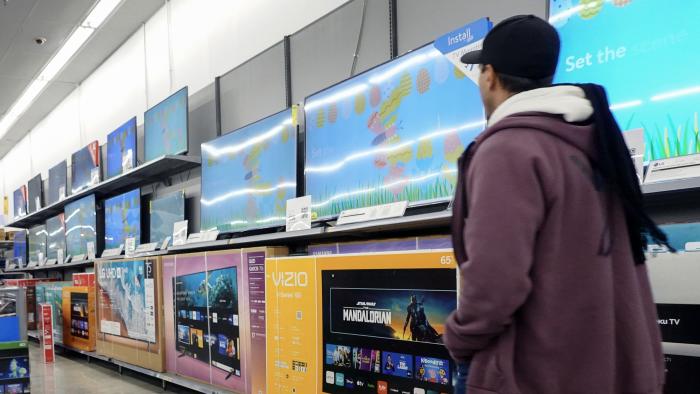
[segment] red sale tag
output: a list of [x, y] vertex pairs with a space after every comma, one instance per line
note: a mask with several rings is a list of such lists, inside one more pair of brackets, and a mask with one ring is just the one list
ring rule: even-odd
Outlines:
[[42, 358], [45, 363], [54, 363], [54, 342], [53, 333], [52, 304], [40, 304], [41, 315], [40, 318], [41, 346], [42, 350]]

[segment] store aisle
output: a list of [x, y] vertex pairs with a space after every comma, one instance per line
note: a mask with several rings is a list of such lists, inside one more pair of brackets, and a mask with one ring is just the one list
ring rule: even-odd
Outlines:
[[[87, 363], [86, 359], [81, 357], [66, 357], [57, 355], [55, 364], [44, 364], [41, 360], [41, 356], [38, 344], [30, 341], [30, 355], [31, 393], [36, 394], [102, 394], [163, 393], [158, 382], [149, 382], [125, 371], [123, 376], [119, 375], [117, 371], [98, 363]], [[179, 390], [169, 387], [168, 392], [177, 392], [184, 393], [189, 391], [183, 389]]]

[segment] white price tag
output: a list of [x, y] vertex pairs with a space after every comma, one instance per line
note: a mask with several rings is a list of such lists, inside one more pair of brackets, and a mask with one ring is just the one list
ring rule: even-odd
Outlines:
[[286, 209], [286, 231], [288, 232], [293, 231], [306, 230], [311, 228], [311, 207], [312, 197], [309, 195], [306, 196], [287, 200]]
[[170, 236], [167, 236], [163, 241], [160, 247], [160, 250], [165, 250], [168, 248], [171, 238]]
[[57, 249], [57, 263], [60, 264], [64, 263], [65, 260], [64, 251], [62, 248], [58, 248], [60, 249]]
[[41, 209], [41, 200], [39, 196], [36, 196], [35, 199], [35, 211], [37, 211]]
[[45, 257], [43, 252], [39, 252], [38, 255], [38, 265], [44, 265], [45, 260], [44, 257]]
[[125, 245], [125, 255], [128, 256], [133, 256], [135, 252], [136, 248], [136, 241], [135, 237], [128, 237], [130, 238], [126, 238]]
[[94, 242], [87, 242], [87, 258], [90, 260], [94, 260], [96, 255], [95, 246]]
[[59, 200], [60, 201], [64, 199], [65, 199], [66, 195], [66, 187], [64, 186], [60, 186], [58, 192], [59, 198], [58, 196]]
[[123, 152], [122, 161], [122, 171], [125, 172], [133, 168], [133, 153], [132, 149], [128, 149], [127, 151]]
[[184, 220], [182, 221], [178, 221], [173, 224], [173, 245], [176, 246], [185, 244], [187, 240], [187, 236], [188, 220]]
[[344, 225], [349, 224], [389, 218], [400, 217], [404, 215], [408, 205], [407, 201], [394, 202], [396, 203], [385, 204], [369, 207], [353, 209], [342, 211], [337, 221], [337, 225]]
[[98, 167], [96, 167], [91, 169], [91, 185], [95, 185], [99, 183], [100, 181], [100, 168]]

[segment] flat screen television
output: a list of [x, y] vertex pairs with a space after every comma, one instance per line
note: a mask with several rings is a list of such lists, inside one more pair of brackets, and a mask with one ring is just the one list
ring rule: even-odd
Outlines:
[[[47, 259], [58, 259], [58, 249], [62, 250], [65, 259], [66, 247], [65, 222], [65, 217], [63, 213], [61, 213], [56, 216], [50, 218], [46, 220], [47, 240]], [[62, 261], [58, 262], [62, 264]]]
[[98, 141], [94, 141], [80, 150], [72, 154], [71, 159], [71, 193], [74, 194], [100, 182], [100, 150]]
[[39, 174], [29, 180], [27, 185], [28, 193], [28, 213], [32, 213], [37, 211], [42, 208], [43, 204], [43, 187], [42, 183], [41, 174]]
[[173, 155], [186, 153], [188, 149], [188, 88], [184, 87], [153, 107], [146, 111], [144, 115], [144, 149], [145, 161], [150, 161], [164, 155]]
[[65, 160], [60, 162], [60, 163], [49, 169], [49, 177], [48, 192], [47, 196], [48, 200], [47, 205], [50, 205], [56, 203], [69, 194], [69, 191], [67, 187], [67, 164]]
[[160, 245], [168, 236], [172, 237], [174, 223], [185, 220], [185, 195], [183, 191], [179, 191], [154, 199], [150, 203], [150, 242], [156, 242]]
[[[695, 18], [700, 12], [700, 3], [679, 0], [659, 1], [616, 1], [550, 0], [550, 22], [557, 30], [561, 39], [561, 51], [554, 83], [571, 83], [590, 82], [600, 84], [606, 88], [612, 111], [622, 131], [642, 129], [645, 143], [643, 161], [649, 161], [700, 153], [700, 141], [697, 137], [698, 129], [698, 107], [700, 103], [700, 76], [696, 62], [697, 44], [700, 39], [700, 26]], [[662, 15], [664, 21], [672, 21], [665, 24], [659, 20]]]
[[107, 151], [106, 176], [108, 179], [121, 174], [125, 168], [135, 168], [137, 163], [136, 136], [137, 125], [136, 122], [136, 117], [134, 117], [109, 134], [107, 138]]
[[96, 250], [97, 249], [96, 240], [96, 206], [95, 195], [92, 194], [72, 202], [65, 206], [65, 218], [67, 255], [75, 256], [89, 253], [87, 247], [88, 242], [92, 242]]
[[29, 250], [29, 262], [32, 264], [41, 264], [43, 263], [47, 253], [47, 233], [45, 225], [39, 225], [29, 229], [29, 236], [28, 240]]
[[30, 363], [28, 354], [22, 355], [12, 355], [13, 351], [11, 350], [3, 353], [0, 357], [0, 387], [4, 388], [3, 393], [23, 393], [28, 392], [30, 380]]
[[22, 267], [27, 264], [28, 259], [27, 240], [27, 234], [25, 230], [20, 230], [15, 232], [13, 242], [13, 257], [18, 267]]
[[22, 185], [17, 189], [13, 193], [13, 214], [14, 218], [18, 218], [27, 215], [27, 202], [28, 198], [26, 185]]
[[304, 108], [306, 131], [305, 177], [306, 195], [312, 195], [312, 209], [320, 219], [335, 217], [343, 210], [406, 200], [412, 205], [449, 201], [457, 180], [456, 161], [466, 147], [485, 126], [485, 118], [477, 82], [467, 77], [453, 65], [433, 45], [429, 44], [306, 98]]
[[212, 141], [202, 144], [201, 211], [201, 230], [217, 229], [222, 232], [235, 232], [258, 228], [279, 226], [285, 224], [286, 200], [296, 197], [297, 179], [296, 157], [297, 153], [297, 132], [292, 120], [292, 110], [288, 109], [220, 137]]
[[141, 207], [140, 203], [141, 197], [140, 189], [135, 189], [126, 193], [105, 200], [104, 212], [105, 218], [105, 248], [110, 249], [117, 248], [124, 244], [127, 238], [135, 237], [137, 246], [140, 242], [141, 234], [140, 230], [141, 224]]
[[220, 269], [183, 275], [174, 278], [176, 335], [177, 339], [176, 349], [184, 355], [200, 360], [229, 373], [228, 377], [240, 374], [240, 336], [238, 306], [237, 271], [234, 267]]

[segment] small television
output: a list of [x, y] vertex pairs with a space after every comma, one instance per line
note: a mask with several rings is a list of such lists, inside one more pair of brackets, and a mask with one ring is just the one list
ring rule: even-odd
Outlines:
[[297, 129], [293, 121], [291, 108], [261, 120], [201, 145], [202, 156], [201, 197], [201, 230], [217, 230], [223, 232], [236, 232], [284, 225], [286, 218], [286, 200], [296, 197], [297, 191]]
[[121, 174], [124, 169], [128, 169], [136, 167], [137, 160], [136, 156], [137, 152], [136, 147], [136, 129], [137, 131], [136, 117], [134, 117], [112, 132], [108, 135], [107, 140], [106, 176], [108, 179]]
[[45, 225], [39, 225], [31, 228], [29, 231], [29, 263], [34, 265], [43, 263], [46, 257], [47, 251], [47, 233]]
[[150, 161], [165, 155], [174, 155], [187, 153], [188, 147], [188, 88], [184, 87], [156, 105], [147, 110], [144, 115], [144, 154], [146, 162]]
[[96, 252], [97, 247], [96, 242], [96, 206], [95, 195], [92, 194], [72, 202], [65, 206], [65, 213], [66, 243], [67, 255], [76, 256], [88, 253], [87, 246], [88, 242], [92, 242]]
[[19, 218], [27, 214], [27, 200], [28, 198], [26, 185], [22, 185], [17, 189], [13, 193], [13, 214], [14, 218]]
[[407, 200], [411, 206], [447, 202], [451, 199], [457, 179], [457, 160], [467, 146], [485, 127], [485, 117], [477, 81], [465, 75], [431, 44], [424, 46], [306, 98], [304, 108], [306, 130], [305, 161], [305, 195], [312, 195], [312, 210], [320, 220], [336, 217], [344, 210]]
[[175, 318], [177, 329], [177, 336], [178, 340], [176, 346], [178, 352], [193, 358], [209, 363], [209, 345], [205, 346], [204, 335], [209, 334], [208, 325], [206, 283], [206, 271], [175, 277]]
[[150, 242], [155, 242], [160, 245], [168, 236], [172, 236], [174, 223], [185, 220], [185, 195], [183, 191], [178, 191], [150, 201]]
[[105, 220], [105, 249], [112, 249], [117, 248], [124, 244], [126, 239], [132, 237], [136, 238], [136, 244], [140, 244], [141, 231], [140, 233], [141, 221], [141, 207], [140, 203], [141, 197], [140, 189], [136, 189], [105, 200], [104, 210]]
[[56, 203], [69, 194], [67, 186], [67, 162], [63, 159], [60, 163], [49, 169], [48, 199], [47, 206]]
[[75, 194], [100, 182], [100, 150], [98, 141], [94, 141], [80, 150], [72, 154], [71, 159], [71, 193]]
[[[66, 244], [65, 225], [65, 215], [62, 213], [50, 218], [46, 220], [47, 241], [47, 259], [58, 259], [58, 249], [62, 250], [65, 259]], [[58, 263], [62, 263], [64, 261], [58, 261]]]
[[28, 260], [27, 247], [27, 234], [25, 230], [20, 230], [15, 232], [13, 240], [13, 257], [18, 267], [22, 267], [26, 265]]
[[39, 174], [29, 180], [27, 188], [28, 190], [28, 213], [32, 213], [37, 211], [41, 209], [43, 205], [43, 191], [41, 175]]

